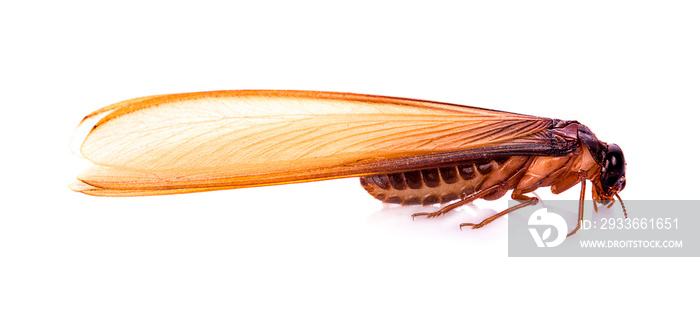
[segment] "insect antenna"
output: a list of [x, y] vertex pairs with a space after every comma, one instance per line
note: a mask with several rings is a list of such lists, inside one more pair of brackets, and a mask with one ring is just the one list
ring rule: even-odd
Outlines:
[[616, 198], [617, 197], [620, 202], [622, 206], [625, 218], [628, 218], [626, 209], [624, 203], [621, 199], [617, 193], [615, 193]]

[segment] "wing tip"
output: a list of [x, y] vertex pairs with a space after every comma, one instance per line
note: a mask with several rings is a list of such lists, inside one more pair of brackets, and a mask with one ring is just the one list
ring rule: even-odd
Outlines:
[[70, 141], [70, 149], [72, 153], [83, 158], [84, 156], [81, 151], [81, 147], [89, 135], [96, 126], [99, 121], [113, 111], [105, 111], [99, 110], [84, 117], [78, 125], [72, 135]]
[[72, 190], [86, 195], [104, 197], [134, 196], [144, 196], [153, 195], [168, 194], [156, 191], [141, 190], [143, 191], [135, 190], [123, 190], [104, 188], [93, 186], [87, 183], [80, 181], [69, 184], [69, 188]]
[[70, 183], [68, 187], [75, 192], [83, 193], [89, 195], [100, 195], [92, 193], [101, 189], [81, 181]]
[[78, 181], [70, 184], [68, 186], [72, 191], [92, 196], [109, 197], [127, 197], [148, 196], [169, 195], [201, 192], [231, 189], [227, 187], [206, 187], [184, 188], [168, 188], [146, 189], [121, 189], [97, 187], [82, 181]]

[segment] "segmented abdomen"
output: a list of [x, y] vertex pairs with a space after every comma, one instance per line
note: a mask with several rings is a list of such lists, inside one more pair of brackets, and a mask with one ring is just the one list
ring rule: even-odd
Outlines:
[[[445, 203], [462, 198], [482, 189], [505, 181], [512, 178], [528, 161], [528, 157], [505, 157], [488, 160], [481, 160], [465, 161], [456, 166], [434, 168], [397, 173], [366, 176], [360, 178], [361, 185], [374, 197], [386, 203], [394, 203], [406, 205], [426, 205], [440, 203]], [[499, 198], [508, 190], [514, 187], [505, 187], [502, 192], [498, 192], [501, 196], [490, 196], [492, 200]]]

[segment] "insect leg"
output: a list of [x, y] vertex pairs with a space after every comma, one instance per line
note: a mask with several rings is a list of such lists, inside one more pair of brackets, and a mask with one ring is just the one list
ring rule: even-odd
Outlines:
[[597, 205], [598, 201], [596, 197], [595, 187], [594, 186], [596, 185], [592, 185], [591, 190], [591, 191], [593, 198], [593, 202], [594, 210], [597, 214], [598, 210], [598, 206]]
[[583, 220], [584, 210], [585, 189], [586, 185], [586, 181], [585, 177], [581, 179], [581, 190], [579, 204], [579, 208], [578, 219], [577, 224], [573, 231], [572, 231], [566, 236], [568, 237], [574, 234], [580, 229], [582, 220]]
[[458, 207], [483, 197], [487, 196], [492, 193], [500, 189], [503, 184], [499, 184], [479, 191], [471, 194], [458, 201], [448, 205], [437, 211], [433, 212], [422, 212], [413, 214], [412, 218], [419, 216], [426, 216], [430, 218], [436, 217], [446, 213]]
[[516, 200], [521, 201], [521, 203], [505, 210], [495, 214], [485, 219], [479, 223], [464, 223], [460, 224], [460, 229], [466, 226], [470, 226], [474, 229], [480, 228], [502, 216], [509, 213], [527, 206], [538, 204], [539, 200], [537, 197], [529, 197], [514, 191], [512, 195], [512, 199]]

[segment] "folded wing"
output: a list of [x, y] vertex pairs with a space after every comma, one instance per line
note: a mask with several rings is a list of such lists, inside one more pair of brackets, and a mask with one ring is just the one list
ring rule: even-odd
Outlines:
[[438, 164], [453, 163], [461, 159], [514, 152], [541, 155], [556, 149], [550, 133], [554, 120], [458, 105], [408, 99], [341, 93], [297, 91], [217, 91], [144, 97], [118, 103], [99, 110], [87, 116], [78, 128], [75, 139], [81, 155], [96, 165], [77, 176], [80, 182], [72, 186], [75, 190], [94, 195], [145, 195], [180, 193], [279, 184], [409, 170]]

